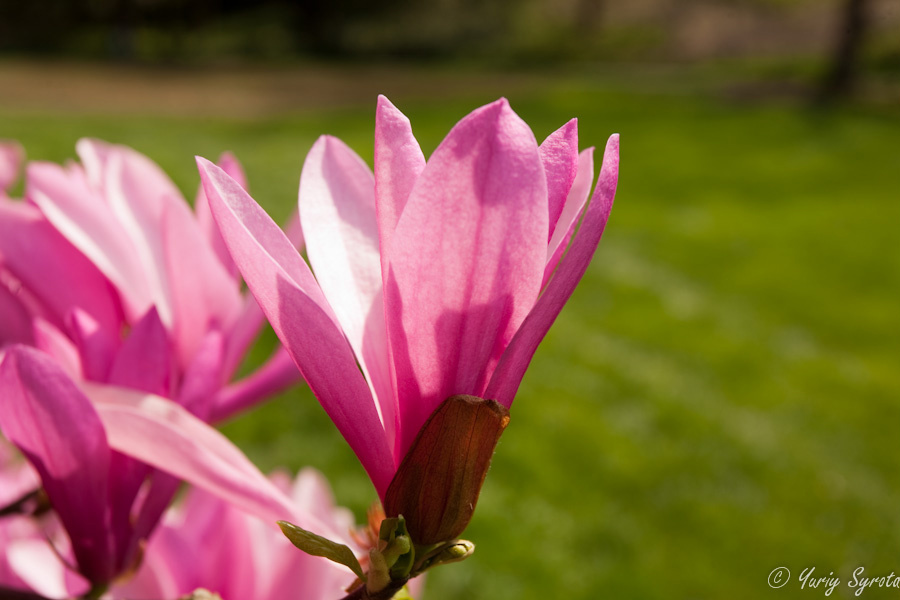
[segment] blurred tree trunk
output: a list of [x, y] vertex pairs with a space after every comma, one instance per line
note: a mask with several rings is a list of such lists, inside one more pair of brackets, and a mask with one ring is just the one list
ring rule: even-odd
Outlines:
[[595, 34], [599, 31], [603, 21], [605, 6], [605, 0], [580, 0], [577, 5], [575, 29], [581, 35], [591, 35]]
[[858, 81], [861, 53], [868, 28], [867, 10], [870, 0], [844, 0], [838, 31], [831, 61], [818, 89], [817, 100], [822, 103], [827, 103], [843, 97], [850, 96], [855, 90]]

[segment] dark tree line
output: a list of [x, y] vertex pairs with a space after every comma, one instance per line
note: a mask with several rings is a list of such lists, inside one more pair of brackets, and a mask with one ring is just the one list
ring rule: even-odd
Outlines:
[[[233, 31], [241, 31], [244, 21], [256, 18], [276, 27], [283, 34], [289, 55], [337, 56], [358, 54], [392, 56], [404, 52], [403, 41], [384, 34], [380, 37], [383, 47], [365, 49], [353, 44], [353, 24], [366, 24], [376, 30], [395, 16], [422, 15], [438, 6], [427, 0], [5, 0], [0, 0], [0, 53], [60, 55], [80, 54], [95, 58], [137, 59], [136, 33], [142, 29], [155, 29], [171, 47], [170, 55], [177, 60], [190, 46], [182, 43], [197, 32], [227, 22], [232, 24]], [[865, 42], [871, 25], [872, 0], [840, 0], [831, 51], [817, 89], [817, 99], [824, 103], [852, 94], [859, 79]], [[469, 31], [458, 32], [457, 39], [434, 40], [417, 38], [419, 46], [405, 48], [407, 53], [428, 53], [437, 49], [440, 56], [452, 56], [476, 36], [495, 35], [504, 27], [503, 16], [515, 10], [517, 0], [446, 0], [439, 5], [448, 14], [468, 15]], [[604, 25], [605, 0], [577, 0], [572, 37], [591, 38], [597, 36]], [[407, 27], [415, 27], [415, 19], [406, 19]], [[472, 21], [481, 23], [475, 32], [471, 31]]]

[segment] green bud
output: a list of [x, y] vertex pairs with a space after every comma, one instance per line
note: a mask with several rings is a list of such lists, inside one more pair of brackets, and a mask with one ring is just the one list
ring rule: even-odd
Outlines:
[[388, 565], [383, 554], [379, 550], [372, 548], [369, 552], [369, 569], [367, 576], [366, 591], [370, 594], [376, 594], [389, 586], [391, 582], [391, 578]]

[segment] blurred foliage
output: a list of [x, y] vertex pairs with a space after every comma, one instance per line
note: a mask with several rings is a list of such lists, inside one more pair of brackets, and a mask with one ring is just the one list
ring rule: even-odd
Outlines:
[[[758, 105], [699, 96], [678, 76], [670, 91], [649, 85], [646, 77], [614, 79], [596, 74], [590, 77], [553, 77], [510, 95], [512, 105], [541, 138], [576, 115], [581, 145], [602, 147], [610, 132], [622, 134], [621, 180], [612, 219], [593, 264], [541, 347], [521, 387], [467, 537], [478, 545], [472, 559], [431, 573], [425, 600], [476, 598], [503, 600], [606, 598], [656, 600], [677, 598], [750, 600], [774, 594], [765, 581], [772, 568], [786, 565], [795, 575], [779, 597], [800, 599], [815, 592], [799, 589], [796, 578], [806, 566], [847, 579], [859, 565], [875, 576], [896, 571], [900, 541], [900, 463], [896, 431], [900, 418], [900, 377], [896, 355], [900, 331], [900, 255], [897, 251], [900, 110], [895, 106], [805, 112], [777, 104]], [[304, 155], [319, 133], [337, 134], [371, 163], [374, 97], [361, 106], [312, 110], [263, 118], [190, 118], [60, 114], [0, 110], [0, 135], [22, 139], [32, 158], [65, 159], [79, 136], [90, 135], [133, 145], [159, 162], [192, 198], [198, 179], [190, 156], [232, 150], [245, 162], [253, 195], [281, 222], [291, 210]], [[262, 468], [316, 466], [331, 478], [339, 502], [353, 508], [360, 520], [375, 496], [367, 477], [307, 389], [297, 389], [224, 428]], [[494, 99], [472, 89], [465, 99], [421, 100], [383, 89], [408, 114], [427, 153], [475, 103]], [[866, 590], [866, 598], [892, 598], [891, 590]], [[272, 344], [271, 334], [258, 347], [257, 362]]]
[[[364, 59], [402, 58], [412, 60], [477, 59], [522, 64], [603, 58], [621, 60], [645, 59], [662, 60], [774, 54], [825, 56], [823, 43], [840, 33], [841, 0], [633, 0], [627, 3], [595, 0], [299, 0], [38, 0], [31, 2], [0, 1], [0, 52], [132, 60], [155, 63], [203, 63], [240, 60], [286, 61], [305, 56]], [[896, 52], [899, 19], [894, 0], [867, 0], [875, 27], [876, 49], [887, 44]]]

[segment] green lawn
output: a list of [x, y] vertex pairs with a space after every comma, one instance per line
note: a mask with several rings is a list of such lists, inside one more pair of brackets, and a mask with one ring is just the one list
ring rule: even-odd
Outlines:
[[[579, 118], [581, 144], [602, 147], [609, 133], [622, 133], [620, 190], [606, 236], [588, 273], [537, 354], [521, 388], [468, 535], [479, 547], [470, 561], [436, 570], [428, 579], [427, 599], [700, 599], [813, 598], [825, 592], [800, 588], [796, 578], [806, 566], [844, 579], [838, 597], [853, 596], [845, 582], [859, 565], [871, 576], [900, 571], [900, 253], [897, 242], [900, 223], [900, 110], [852, 108], [814, 114], [790, 107], [727, 103], [708, 96], [638, 91], [600, 79], [548, 78], [547, 83], [509, 97], [540, 139], [573, 115]], [[33, 158], [65, 159], [79, 136], [89, 135], [132, 145], [158, 161], [192, 197], [197, 184], [191, 156], [234, 150], [246, 166], [253, 195], [281, 220], [291, 211], [303, 156], [319, 133], [335, 133], [371, 161], [374, 98], [365, 97], [356, 108], [310, 110], [268, 118], [198, 119], [36, 113], [10, 109], [0, 112], [0, 136], [22, 139]], [[315, 465], [331, 478], [339, 501], [361, 514], [375, 497], [363, 472], [310, 393], [298, 389], [224, 429], [262, 467]], [[473, 90], [464, 98], [407, 101], [402, 95], [391, 97], [409, 116], [426, 152], [432, 150], [455, 121], [488, 98]], [[780, 590], [770, 590], [766, 577], [777, 566], [789, 567], [794, 578]], [[866, 590], [864, 598], [897, 598], [898, 590]]]

